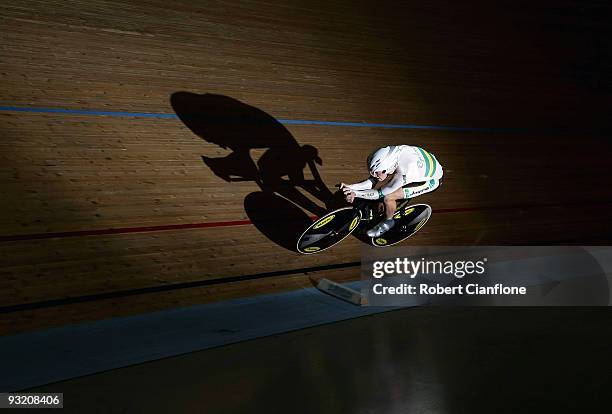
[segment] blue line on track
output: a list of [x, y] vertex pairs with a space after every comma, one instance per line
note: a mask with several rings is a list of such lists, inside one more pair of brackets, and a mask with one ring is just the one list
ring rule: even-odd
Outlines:
[[512, 133], [527, 132], [527, 129], [513, 128], [498, 128], [466, 127], [448, 126], [426, 125], [404, 124], [369, 123], [333, 121], [299, 120], [278, 119], [279, 122], [286, 125], [311, 125], [334, 126], [361, 127], [383, 128], [394, 129], [413, 129], [436, 130], [457, 131], [480, 132], [493, 132]]
[[122, 117], [146, 117], [151, 118], [174, 119], [178, 119], [178, 116], [174, 114], [154, 113], [127, 112], [113, 111], [87, 110], [72, 109], [52, 108], [22, 107], [0, 106], [0, 111], [5, 112], [19, 112], [42, 113], [55, 113], [79, 115], [113, 116]]
[[[308, 125], [331, 126], [358, 127], [383, 128], [392, 129], [413, 129], [476, 132], [509, 133], [513, 133], [534, 132], [534, 130], [519, 128], [489, 128], [469, 127], [426, 125], [355, 122], [329, 121], [307, 120], [277, 119], [278, 122], [285, 125]], [[14, 112], [47, 113], [81, 115], [106, 116], [125, 117], [138, 117], [164, 119], [178, 119], [177, 114], [137, 112], [110, 111], [54, 108], [0, 106], [0, 112]]]

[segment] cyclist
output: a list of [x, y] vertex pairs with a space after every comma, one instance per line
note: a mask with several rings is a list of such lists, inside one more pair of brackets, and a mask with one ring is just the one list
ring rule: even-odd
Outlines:
[[[370, 177], [364, 181], [353, 184], [340, 183], [340, 186], [348, 202], [352, 203], [356, 197], [369, 200], [380, 200], [384, 203], [385, 217], [371, 229], [366, 232], [369, 237], [379, 237], [394, 226], [393, 216], [396, 212], [397, 200], [412, 198], [435, 190], [439, 187], [443, 174], [443, 169], [441, 165], [433, 154], [417, 146], [400, 145], [379, 148], [368, 157], [367, 162]], [[388, 182], [377, 189], [374, 188], [377, 183], [387, 180], [389, 178]]]

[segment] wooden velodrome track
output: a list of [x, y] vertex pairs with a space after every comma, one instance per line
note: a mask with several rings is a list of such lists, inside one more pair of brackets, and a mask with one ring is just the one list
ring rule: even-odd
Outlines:
[[408, 244], [606, 244], [612, 240], [612, 195], [609, 170], [612, 148], [610, 141], [610, 30], [607, 7], [566, 2], [561, 5], [478, 2], [466, 6], [454, 1], [417, 2], [237, 1], [3, 1], [0, 7], [0, 191], [0, 333], [4, 334], [310, 286], [310, 275], [345, 280], [358, 278], [361, 242], [353, 238], [321, 255], [303, 256], [291, 250], [296, 237], [314, 215], [320, 214], [337, 182], [362, 179], [366, 155], [377, 146], [406, 143], [421, 146], [436, 154], [446, 171], [443, 188], [416, 200], [433, 206], [432, 220]]

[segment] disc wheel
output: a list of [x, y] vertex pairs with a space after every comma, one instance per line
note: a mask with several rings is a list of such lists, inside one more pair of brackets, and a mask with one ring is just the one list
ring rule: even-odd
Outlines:
[[331, 247], [341, 241], [352, 233], [358, 226], [360, 222], [360, 214], [359, 210], [352, 207], [346, 207], [330, 212], [317, 220], [310, 225], [299, 238], [297, 244], [297, 250], [303, 254], [313, 254], [318, 253]]

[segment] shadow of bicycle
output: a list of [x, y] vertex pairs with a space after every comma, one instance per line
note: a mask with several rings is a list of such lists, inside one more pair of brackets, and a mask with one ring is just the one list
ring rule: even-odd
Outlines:
[[[296, 251], [296, 241], [303, 230], [311, 224], [312, 218], [306, 212], [319, 216], [325, 213], [330, 204], [337, 204], [338, 200], [321, 179], [317, 166], [323, 163], [316, 148], [310, 145], [300, 145], [288, 130], [272, 116], [259, 109], [227, 96], [212, 94], [199, 94], [181, 91], [173, 93], [170, 100], [173, 108], [180, 119], [192, 132], [205, 141], [231, 151], [227, 156], [215, 158], [202, 156], [203, 161], [214, 174], [228, 183], [239, 181], [252, 181], [258, 184], [260, 191], [247, 195], [244, 200], [245, 212], [256, 228], [270, 240], [287, 249]], [[263, 153], [255, 162], [251, 150], [264, 149]], [[306, 169], [310, 170], [311, 179], [304, 178]], [[306, 196], [304, 192], [310, 194], [317, 202]]]

